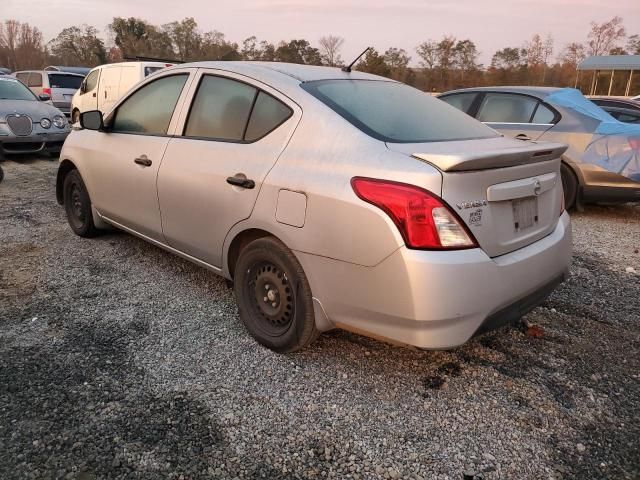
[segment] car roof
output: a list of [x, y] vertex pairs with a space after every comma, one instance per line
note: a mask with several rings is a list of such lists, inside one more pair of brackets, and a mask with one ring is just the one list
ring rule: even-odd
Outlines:
[[440, 95], [447, 95], [455, 93], [472, 92], [491, 92], [512, 93], [530, 95], [540, 98], [544, 98], [554, 92], [561, 89], [557, 87], [546, 87], [524, 86], [499, 86], [495, 87], [483, 87], [460, 89], [445, 92]]
[[61, 71], [49, 70], [23, 70], [19, 71], [16, 71], [11, 75], [15, 75], [21, 73], [39, 73], [46, 74], [67, 75], [72, 76], [85, 77], [85, 75], [81, 74]]
[[168, 68], [184, 68], [193, 67], [219, 69], [249, 76], [261, 80], [273, 79], [274, 72], [283, 75], [292, 79], [299, 83], [321, 80], [336, 79], [377, 80], [394, 81], [390, 79], [354, 70], [351, 72], [345, 72], [336, 67], [332, 67], [296, 64], [279, 62], [245, 61], [206, 61], [181, 64]]

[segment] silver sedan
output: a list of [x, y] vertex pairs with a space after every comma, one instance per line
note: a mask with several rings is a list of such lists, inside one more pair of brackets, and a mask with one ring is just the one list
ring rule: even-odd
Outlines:
[[567, 147], [556, 143], [528, 144], [504, 137], [452, 107], [411, 87], [377, 76], [331, 68], [260, 62], [207, 62], [170, 67], [140, 83], [108, 112], [91, 111], [81, 114], [81, 129], [71, 133], [61, 153], [56, 192], [75, 234], [88, 238], [113, 225], [232, 280], [241, 318], [249, 332], [262, 344], [280, 353], [302, 349], [324, 331], [341, 328], [424, 348], [452, 348], [483, 332], [515, 320], [541, 302], [565, 277], [571, 254], [570, 218], [564, 211], [559, 159]]
[[563, 156], [562, 177], [567, 208], [571, 208], [576, 204], [600, 201], [640, 201], [640, 125], [623, 124], [586, 98], [578, 90], [546, 87], [483, 87], [457, 90], [442, 94], [438, 97], [508, 136], [525, 141], [555, 141], [565, 143], [570, 147]]
[[70, 127], [63, 114], [56, 108], [44, 102], [50, 99], [45, 94], [40, 98], [36, 97], [31, 91], [15, 78], [7, 76], [0, 76], [0, 157], [4, 154], [16, 154], [44, 152], [54, 154], [59, 153], [66, 138], [70, 131]]

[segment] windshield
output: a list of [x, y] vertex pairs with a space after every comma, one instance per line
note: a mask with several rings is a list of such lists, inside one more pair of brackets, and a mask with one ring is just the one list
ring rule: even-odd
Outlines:
[[21, 100], [36, 101], [37, 99], [33, 93], [29, 89], [16, 79], [3, 76], [0, 79], [0, 100]]
[[84, 78], [85, 77], [80, 76], [64, 74], [60, 74], [56, 73], [55, 74], [49, 73], [48, 75], [51, 88], [59, 88], [72, 89], [77, 90], [80, 86]]
[[498, 137], [498, 133], [473, 118], [440, 100], [412, 87], [397, 82], [368, 80], [322, 80], [303, 83], [301, 87], [317, 98], [355, 126], [372, 137], [389, 143], [416, 143], [461, 140]]

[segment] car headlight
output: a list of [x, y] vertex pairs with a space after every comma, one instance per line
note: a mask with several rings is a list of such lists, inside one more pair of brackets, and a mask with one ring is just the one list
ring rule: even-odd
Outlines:
[[49, 129], [51, 126], [51, 121], [47, 118], [42, 118], [40, 122], [41, 127], [45, 129]]
[[58, 128], [64, 128], [66, 123], [64, 117], [60, 116], [55, 116], [53, 120], [53, 124]]

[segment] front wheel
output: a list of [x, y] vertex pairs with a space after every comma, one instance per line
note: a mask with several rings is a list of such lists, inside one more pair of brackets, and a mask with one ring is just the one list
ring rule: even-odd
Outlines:
[[72, 116], [72, 124], [79, 122], [80, 118], [80, 111], [76, 109], [76, 110], [73, 111]]
[[301, 350], [315, 340], [319, 334], [315, 326], [315, 320], [311, 290], [301, 265], [291, 251], [277, 239], [270, 237], [264, 237], [251, 242], [242, 251], [235, 268], [234, 289], [241, 319], [249, 332], [259, 343], [279, 353], [287, 353]]
[[65, 209], [67, 216], [68, 222], [74, 232], [81, 237], [94, 237], [99, 233], [93, 221], [91, 201], [81, 176], [78, 170], [72, 170], [65, 177], [63, 189], [63, 196]]
[[566, 164], [562, 163], [561, 166], [561, 177], [564, 195], [565, 205], [566, 210], [571, 210], [575, 206], [577, 198], [578, 188], [578, 181], [575, 174], [573, 172]]

